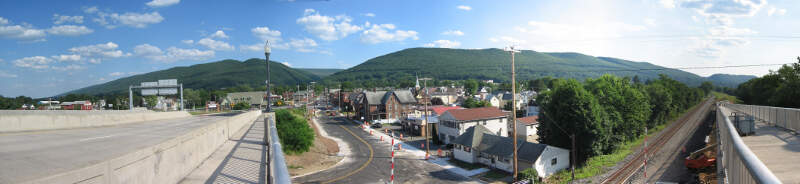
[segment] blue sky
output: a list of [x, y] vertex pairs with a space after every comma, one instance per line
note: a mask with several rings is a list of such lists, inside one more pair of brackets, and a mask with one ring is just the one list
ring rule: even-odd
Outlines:
[[[461, 0], [439, 1], [416, 0], [402, 1], [349, 1], [341, 0], [319, 1], [314, 0], [278, 1], [264, 0], [214, 1], [147, 0], [141, 1], [58, 1], [29, 0], [25, 1], [0, 1], [0, 49], [0, 95], [44, 97], [132, 75], [175, 67], [228, 59], [242, 60], [263, 56], [263, 43], [269, 39], [273, 44], [272, 59], [293, 67], [312, 68], [347, 68], [374, 57], [411, 47], [498, 48], [513, 44], [523, 49], [550, 52], [578, 52], [595, 56], [606, 56], [638, 61], [644, 61], [667, 67], [693, 67], [785, 63], [795, 62], [800, 44], [799, 1], [783, 0], [683, 0], [537, 1], [471, 1]], [[759, 67], [687, 70], [702, 76], [719, 73], [762, 75], [778, 66]]]

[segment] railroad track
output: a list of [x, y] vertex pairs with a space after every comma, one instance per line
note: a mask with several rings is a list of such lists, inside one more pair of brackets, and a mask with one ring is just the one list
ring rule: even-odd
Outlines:
[[[708, 99], [701, 104], [697, 106], [690, 110], [688, 114], [682, 117], [676, 122], [670, 125], [668, 129], [651, 142], [649, 142], [647, 147], [648, 153], [656, 153], [664, 144], [670, 140], [673, 135], [677, 132], [687, 123], [690, 118], [695, 117], [696, 114], [704, 109], [712, 100]], [[639, 170], [644, 164], [643, 160], [644, 158], [644, 151], [636, 153], [633, 159], [632, 159], [611, 175], [601, 182], [602, 184], [619, 183], [624, 183], [629, 180], [631, 176]]]

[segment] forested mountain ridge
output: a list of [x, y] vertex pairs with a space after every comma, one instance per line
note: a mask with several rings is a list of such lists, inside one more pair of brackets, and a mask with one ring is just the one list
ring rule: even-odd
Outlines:
[[[326, 80], [337, 81], [347, 81], [367, 83], [378, 86], [395, 83], [392, 80], [412, 80], [417, 73], [421, 75], [439, 80], [489, 79], [499, 81], [508, 81], [510, 77], [510, 55], [505, 51], [498, 49], [458, 49], [436, 48], [410, 48], [374, 58], [356, 66], [336, 73], [324, 79]], [[641, 81], [656, 79], [662, 74], [691, 86], [697, 86], [704, 81], [712, 80], [685, 71], [667, 68], [645, 62], [637, 62], [608, 57], [596, 57], [573, 52], [555, 53], [538, 52], [529, 50], [524, 50], [515, 56], [517, 75], [517, 80], [529, 80], [546, 76], [550, 76], [558, 78], [573, 78], [577, 79], [596, 78], [604, 74], [633, 77], [638, 76]], [[736, 87], [728, 83], [724, 83], [728, 87]], [[712, 81], [715, 85], [718, 81]]]
[[[160, 79], [178, 79], [178, 83], [183, 83], [184, 88], [203, 89], [216, 89], [225, 88], [243, 85], [256, 86], [263, 86], [266, 79], [266, 65], [264, 65], [264, 59], [249, 59], [245, 61], [229, 60], [225, 60], [183, 67], [178, 67], [136, 75], [115, 80], [105, 83], [91, 86], [64, 93], [67, 94], [73, 93], [94, 95], [98, 94], [121, 93], [127, 93], [128, 85], [138, 85], [142, 82], [147, 82], [156, 81]], [[293, 85], [320, 80], [320, 77], [305, 71], [291, 68], [274, 61], [270, 61], [270, 65], [272, 73], [271, 79], [273, 84], [282, 85]]]

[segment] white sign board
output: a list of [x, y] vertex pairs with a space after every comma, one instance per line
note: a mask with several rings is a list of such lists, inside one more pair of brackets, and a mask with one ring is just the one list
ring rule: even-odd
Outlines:
[[158, 82], [142, 82], [141, 85], [141, 87], [155, 87], [159, 85]]
[[142, 95], [146, 96], [157, 95], [158, 93], [158, 89], [142, 89], [141, 91]]
[[159, 88], [158, 90], [158, 94], [161, 95], [170, 95], [177, 94], [177, 88]]
[[165, 80], [159, 80], [158, 83], [159, 86], [176, 86], [177, 84], [177, 79], [167, 79]]

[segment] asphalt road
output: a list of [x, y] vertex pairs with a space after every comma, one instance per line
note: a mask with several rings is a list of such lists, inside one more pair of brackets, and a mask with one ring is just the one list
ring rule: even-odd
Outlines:
[[[359, 126], [340, 117], [334, 119], [320, 118], [320, 123], [322, 127], [331, 136], [339, 138], [348, 143], [352, 150], [350, 155], [345, 155], [354, 159], [352, 162], [347, 162], [317, 173], [300, 177], [293, 179], [294, 183], [384, 183], [388, 182], [390, 178], [391, 150], [389, 143], [382, 142], [378, 139], [373, 138], [367, 133], [359, 129]], [[395, 158], [395, 183], [460, 183], [473, 181], [472, 179], [463, 177], [445, 170], [437, 165], [426, 161], [421, 158], [415, 158], [411, 156], [404, 156], [398, 153]]]
[[56, 174], [84, 167], [124, 155], [133, 151], [157, 144], [188, 132], [196, 128], [201, 127], [236, 114], [238, 113], [227, 113], [214, 115], [196, 116], [185, 118], [163, 120], [104, 127], [32, 132], [0, 134], [0, 183], [18, 183]]

